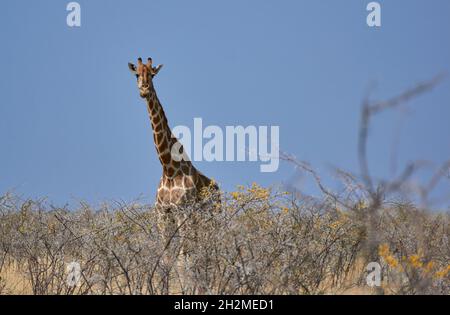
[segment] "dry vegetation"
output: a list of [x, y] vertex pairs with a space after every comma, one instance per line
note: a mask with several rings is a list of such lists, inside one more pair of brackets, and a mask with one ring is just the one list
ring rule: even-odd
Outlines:
[[[398, 105], [434, 86], [438, 78], [413, 88], [388, 101], [373, 103], [364, 100], [359, 138], [359, 153], [361, 174], [357, 176], [341, 170], [336, 171], [343, 188], [336, 192], [326, 187], [311, 166], [286, 154], [281, 157], [302, 172], [311, 175], [322, 193], [321, 197], [314, 198], [297, 191], [288, 193], [275, 189], [267, 189], [254, 184], [249, 187], [239, 186], [235, 192], [223, 195], [221, 205], [207, 203], [173, 210], [176, 216], [183, 219], [169, 237], [162, 237], [157, 225], [157, 215], [153, 207], [138, 203], [126, 204], [105, 204], [95, 209], [84, 203], [76, 209], [56, 208], [41, 200], [23, 200], [11, 194], [0, 195], [0, 294], [7, 294], [250, 294], [318, 294], [341, 293], [392, 294], [450, 294], [450, 215], [442, 212], [431, 212], [429, 206], [429, 192], [448, 174], [449, 162], [439, 168], [427, 184], [412, 186], [409, 180], [420, 165], [412, 163], [396, 178], [389, 180], [375, 180], [371, 177], [366, 157], [367, 132], [371, 118], [378, 112]], [[379, 289], [366, 286], [366, 267], [369, 262], [380, 262], [384, 281]], [[216, 198], [208, 191], [204, 191], [206, 198]], [[80, 267], [79, 274], [75, 271], [78, 263]]]
[[[365, 285], [365, 265], [372, 260], [367, 250], [367, 206], [361, 201], [355, 203], [351, 210], [343, 210], [336, 203], [297, 197], [293, 194], [277, 193], [255, 185], [239, 190], [224, 198], [223, 212], [209, 211], [199, 212], [194, 209], [181, 209], [190, 213], [176, 234], [168, 242], [162, 239], [156, 225], [156, 210], [142, 205], [117, 205], [113, 208], [107, 205], [95, 210], [85, 205], [75, 211], [48, 208], [44, 203], [33, 201], [21, 202], [8, 194], [0, 199], [0, 247], [0, 289], [2, 294], [18, 293], [39, 294], [159, 294], [168, 293], [260, 294], [376, 293]], [[449, 265], [450, 259], [450, 217], [445, 214], [431, 214], [404, 202], [381, 207], [376, 224], [379, 259], [386, 275], [383, 287], [385, 293], [450, 293]], [[80, 262], [81, 278], [71, 283], [69, 266], [72, 261]], [[163, 280], [169, 278], [168, 284]]]

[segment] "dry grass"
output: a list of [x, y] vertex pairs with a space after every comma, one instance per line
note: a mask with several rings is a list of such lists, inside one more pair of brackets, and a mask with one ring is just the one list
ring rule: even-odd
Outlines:
[[0, 282], [2, 286], [2, 294], [14, 294], [23, 295], [23, 294], [27, 295], [32, 294], [32, 290], [29, 282], [24, 273], [20, 271], [20, 269], [17, 263], [11, 263], [6, 266], [2, 271], [0, 275]]

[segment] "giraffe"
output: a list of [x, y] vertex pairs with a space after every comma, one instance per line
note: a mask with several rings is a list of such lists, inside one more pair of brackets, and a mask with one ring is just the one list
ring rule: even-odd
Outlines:
[[[156, 197], [156, 205], [164, 207], [178, 206], [200, 201], [202, 200], [201, 189], [210, 187], [214, 190], [218, 190], [217, 184], [212, 180], [201, 173], [186, 156], [182, 145], [172, 133], [170, 128], [163, 108], [157, 96], [153, 83], [153, 79], [162, 67], [162, 65], [152, 68], [147, 71], [139, 72], [134, 64], [130, 63], [128, 65], [130, 70], [136, 77], [141, 98], [145, 99], [153, 131], [153, 135], [155, 146], [163, 171]], [[145, 80], [143, 77], [143, 73], [149, 76]], [[174, 156], [173, 152], [177, 152], [178, 156]]]
[[[158, 226], [162, 233], [163, 239], [167, 246], [173, 239], [176, 232], [182, 233], [179, 229], [186, 218], [183, 214], [179, 215], [179, 211], [174, 214], [174, 210], [183, 210], [183, 205], [201, 205], [195, 208], [203, 209], [202, 203], [204, 199], [203, 189], [209, 190], [213, 195], [213, 202], [220, 205], [220, 199], [217, 193], [219, 189], [218, 185], [195, 168], [186, 155], [182, 145], [174, 136], [170, 128], [163, 108], [157, 96], [153, 83], [153, 79], [163, 66], [152, 67], [152, 59], [148, 58], [145, 71], [140, 71], [133, 63], [128, 63], [129, 69], [136, 78], [140, 96], [145, 100], [152, 127], [155, 146], [162, 168], [162, 176], [157, 191], [155, 204], [158, 215]], [[180, 273], [184, 275], [186, 269], [190, 268], [189, 254], [191, 242], [182, 241], [181, 255], [184, 260], [179, 259], [176, 263]], [[163, 275], [165, 286], [168, 293], [169, 281], [167, 275]], [[194, 226], [194, 241], [199, 236]], [[173, 258], [168, 254], [164, 259], [170, 262]], [[195, 217], [190, 219], [193, 225], [197, 222]], [[199, 287], [200, 292], [204, 292], [204, 288]], [[143, 75], [148, 75], [144, 79]], [[172, 152], [176, 152], [175, 156]]]

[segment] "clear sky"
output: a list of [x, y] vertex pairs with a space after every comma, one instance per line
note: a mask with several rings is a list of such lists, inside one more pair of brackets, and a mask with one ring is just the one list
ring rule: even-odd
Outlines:
[[[0, 194], [10, 189], [27, 197], [47, 197], [56, 204], [81, 200], [96, 202], [115, 199], [131, 200], [141, 195], [152, 201], [162, 172], [155, 151], [145, 104], [139, 97], [135, 80], [128, 71], [127, 62], [151, 55], [156, 63], [164, 63], [165, 67], [154, 82], [171, 125], [193, 126], [193, 117], [202, 117], [204, 125], [280, 125], [280, 145], [282, 149], [312, 163], [326, 178], [330, 165], [357, 171], [356, 143], [360, 104], [367, 86], [373, 81], [379, 83], [373, 98], [382, 99], [450, 68], [450, 0], [410, 0], [382, 1], [382, 28], [370, 29], [366, 23], [368, 0], [300, 0], [154, 1], [132, 1], [80, 0], [82, 24], [79, 29], [66, 26], [66, 1], [35, 1], [7, 0], [0, 3]], [[370, 164], [376, 176], [390, 175], [390, 155], [394, 135], [400, 129], [399, 163], [420, 159], [430, 160], [437, 165], [450, 157], [450, 77], [431, 92], [408, 104], [408, 112], [396, 111], [378, 116], [370, 133]], [[201, 171], [217, 180], [226, 191], [255, 181], [263, 185], [286, 183], [292, 179], [293, 167], [284, 163], [276, 173], [259, 173], [259, 163], [225, 162], [195, 163]]]

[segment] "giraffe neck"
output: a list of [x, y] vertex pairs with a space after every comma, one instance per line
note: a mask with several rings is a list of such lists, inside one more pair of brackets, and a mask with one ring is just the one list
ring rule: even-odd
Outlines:
[[152, 87], [149, 94], [146, 98], [147, 107], [153, 131], [154, 142], [158, 156], [163, 168], [163, 175], [170, 177], [176, 176], [180, 168], [180, 162], [173, 159], [171, 152], [172, 147], [176, 144], [179, 149], [178, 152], [184, 152], [181, 143], [173, 136], [166, 117], [165, 113], [153, 87]]

